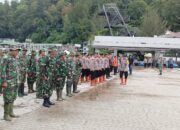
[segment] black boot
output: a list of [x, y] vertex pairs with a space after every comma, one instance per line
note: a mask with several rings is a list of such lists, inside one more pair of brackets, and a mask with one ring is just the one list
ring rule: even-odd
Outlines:
[[60, 101], [60, 95], [59, 91], [61, 90], [57, 89], [56, 91], [57, 97], [57, 101]]
[[31, 84], [28, 84], [28, 93], [33, 93], [31, 89]]
[[47, 98], [47, 103], [50, 105], [54, 105], [56, 104], [50, 101], [50, 97]]
[[47, 97], [44, 97], [43, 107], [44, 105], [44, 107], [48, 107], [49, 109], [50, 105], [47, 100]]

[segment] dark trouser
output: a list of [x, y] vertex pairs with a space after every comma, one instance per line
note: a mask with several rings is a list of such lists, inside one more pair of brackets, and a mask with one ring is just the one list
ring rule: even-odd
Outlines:
[[129, 72], [131, 76], [132, 73], [132, 65], [129, 65]]
[[73, 83], [72, 79], [67, 79], [66, 84], [66, 90], [67, 96], [71, 96], [72, 94], [72, 85]]
[[120, 78], [123, 78], [123, 74], [125, 77], [126, 80], [128, 76], [128, 72], [126, 71], [120, 71]]
[[0, 84], [0, 94], [2, 94], [2, 86]]
[[114, 75], [118, 74], [117, 73], [117, 67], [114, 67]]
[[24, 86], [25, 88], [24, 83], [20, 83], [19, 86], [18, 91], [18, 95], [21, 96], [28, 95], [24, 93]]
[[144, 63], [144, 68], [148, 67], [147, 66], [147, 63]]
[[74, 76], [73, 77], [73, 92], [77, 92], [77, 86], [79, 81], [79, 77], [81, 76], [76, 76], [78, 75]]

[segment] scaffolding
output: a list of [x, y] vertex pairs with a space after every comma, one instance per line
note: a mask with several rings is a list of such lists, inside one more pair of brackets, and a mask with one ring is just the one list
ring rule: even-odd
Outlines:
[[130, 36], [131, 36], [131, 34], [128, 28], [128, 25], [126, 24], [124, 19], [117, 6], [115, 3], [107, 3], [109, 4], [104, 4], [103, 7], [103, 13], [101, 13], [101, 15], [105, 15], [108, 25], [108, 27], [110, 31], [111, 36], [114, 36], [113, 29], [114, 28], [121, 28], [125, 29], [127, 35]]

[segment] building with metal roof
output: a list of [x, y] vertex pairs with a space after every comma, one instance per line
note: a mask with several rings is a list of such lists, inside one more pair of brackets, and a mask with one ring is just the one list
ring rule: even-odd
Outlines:
[[137, 51], [148, 51], [165, 50], [180, 50], [180, 38], [171, 38], [153, 37], [130, 37], [112, 36], [95, 36], [95, 39], [93, 43], [93, 47], [96, 48], [107, 48], [116, 50]]

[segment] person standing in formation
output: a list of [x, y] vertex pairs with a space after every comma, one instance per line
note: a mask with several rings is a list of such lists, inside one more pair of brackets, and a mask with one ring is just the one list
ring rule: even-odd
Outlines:
[[162, 75], [163, 63], [163, 57], [160, 57], [158, 61], [159, 74], [160, 75]]
[[78, 93], [81, 91], [77, 90], [77, 84], [78, 86], [79, 79], [81, 75], [82, 65], [80, 61], [80, 55], [76, 54], [76, 57], [74, 57], [73, 62], [73, 73], [74, 71], [73, 76], [73, 93]]
[[49, 103], [49, 99], [52, 94], [51, 88], [49, 80], [49, 72], [48, 63], [48, 59], [45, 54], [45, 50], [43, 49], [42, 48], [39, 52], [40, 56], [38, 62], [38, 67], [37, 82], [37, 96], [38, 98], [42, 98], [44, 99], [43, 104], [44, 107], [50, 107], [51, 104]]
[[62, 95], [62, 92], [64, 87], [67, 74], [67, 70], [66, 63], [65, 55], [62, 51], [62, 53], [59, 53], [57, 57], [57, 61], [56, 65], [57, 63], [56, 67], [57, 65], [56, 80], [56, 87], [57, 101], [61, 101], [65, 100]]
[[115, 76], [117, 73], [118, 64], [118, 60], [117, 56], [114, 56], [112, 66], [113, 64], [114, 74]]
[[27, 79], [28, 89], [28, 93], [34, 93], [35, 91], [33, 88], [33, 86], [36, 81], [37, 76], [37, 72], [36, 65], [37, 67], [36, 60], [36, 52], [33, 50], [32, 49], [30, 57], [28, 57], [27, 64]]
[[1, 87], [2, 81], [2, 77], [1, 79], [2, 74], [3, 62], [3, 51], [0, 47], [0, 97], [2, 93], [2, 85]]
[[[119, 66], [120, 76], [120, 80], [121, 84], [120, 82], [121, 85], [126, 85], [127, 83], [128, 74], [129, 66], [129, 62], [126, 56], [125, 55], [121, 57], [120, 56], [119, 62]], [[124, 75], [125, 78], [123, 78]]]
[[19, 56], [19, 63], [18, 61], [19, 65], [19, 86], [18, 90], [19, 88], [18, 93], [19, 97], [27, 96], [27, 93], [24, 92], [26, 78], [26, 74], [27, 64], [27, 55], [26, 57], [27, 49], [25, 48], [23, 48]]
[[17, 56], [19, 52], [19, 50], [15, 45], [11, 45], [9, 54], [6, 59], [3, 60], [3, 65], [1, 78], [2, 80], [3, 95], [4, 103], [4, 120], [9, 121], [13, 120], [10, 118], [16, 118], [20, 116], [15, 115], [13, 111], [13, 107], [14, 101], [15, 101], [17, 97], [18, 85], [18, 68], [17, 70], [18, 65]]
[[68, 57], [66, 62], [67, 68], [67, 74], [66, 89], [66, 93], [68, 94], [65, 94], [69, 97], [72, 97], [73, 95], [72, 96], [72, 91], [73, 77], [74, 72], [73, 65], [73, 60], [74, 54], [73, 53], [69, 54], [72, 55]]

